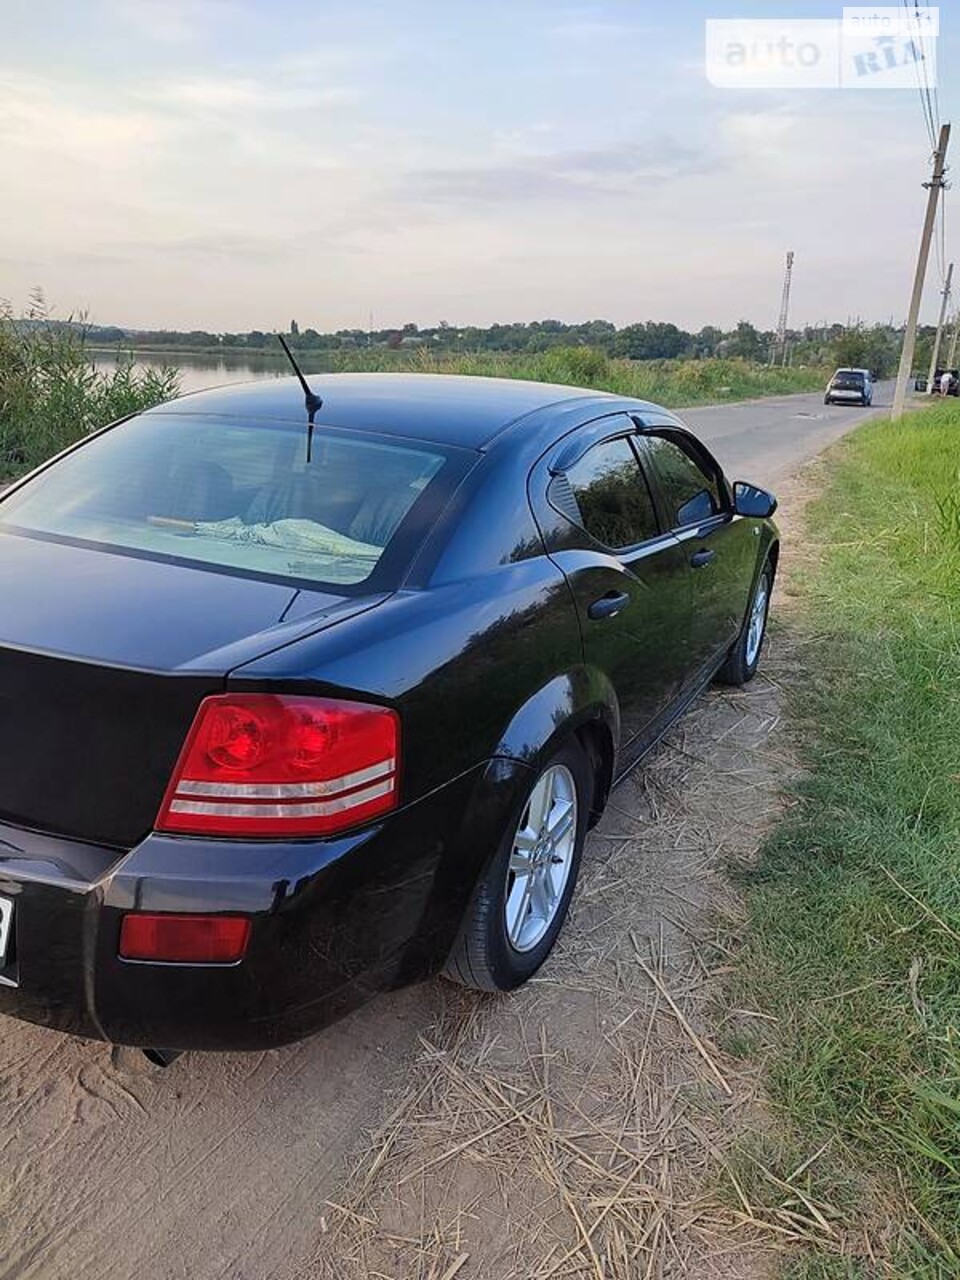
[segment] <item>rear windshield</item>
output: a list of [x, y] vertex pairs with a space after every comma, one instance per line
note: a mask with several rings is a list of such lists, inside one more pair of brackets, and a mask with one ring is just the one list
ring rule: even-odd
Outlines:
[[840, 388], [862, 388], [864, 381], [864, 377], [863, 373], [858, 371], [847, 370], [837, 372], [833, 379], [833, 386]]
[[308, 463], [306, 424], [255, 422], [173, 414], [152, 414], [136, 418], [88, 442], [0, 502], [0, 530], [62, 539], [222, 569], [343, 588], [363, 584], [390, 587], [441, 507], [455, 474], [462, 474], [472, 455], [430, 444], [315, 427]]

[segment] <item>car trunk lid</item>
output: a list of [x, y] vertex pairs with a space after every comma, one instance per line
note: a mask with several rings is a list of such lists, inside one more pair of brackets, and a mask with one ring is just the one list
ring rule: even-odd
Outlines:
[[129, 847], [151, 830], [169, 777], [201, 698], [223, 688], [227, 673], [235, 666], [376, 605], [386, 596], [345, 597], [230, 573], [216, 572], [21, 535], [0, 535], [0, 821], [116, 847]]

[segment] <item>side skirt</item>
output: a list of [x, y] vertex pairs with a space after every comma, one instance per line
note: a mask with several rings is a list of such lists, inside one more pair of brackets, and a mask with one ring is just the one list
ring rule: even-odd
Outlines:
[[643, 760], [691, 705], [709, 685], [727, 657], [724, 652], [687, 688], [648, 733], [638, 754], [631, 757], [629, 764], [616, 772], [610, 791], [622, 782]]

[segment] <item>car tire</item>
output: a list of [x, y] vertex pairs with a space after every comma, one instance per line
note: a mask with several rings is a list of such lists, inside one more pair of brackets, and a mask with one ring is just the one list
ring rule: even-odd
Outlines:
[[830, 397], [825, 397], [824, 400], [824, 405], [829, 405], [833, 402], [832, 401]]
[[[464, 986], [481, 991], [510, 991], [522, 985], [539, 969], [549, 955], [562, 928], [576, 884], [585, 839], [593, 791], [592, 773], [587, 756], [573, 739], [544, 765], [528, 787], [519, 814], [511, 821], [497, 851], [475, 889], [455, 945], [442, 972], [445, 977]], [[518, 874], [514, 868], [518, 860], [532, 867], [526, 874]], [[568, 827], [563, 822], [564, 806], [574, 804]], [[552, 826], [552, 844], [542, 838]], [[558, 840], [555, 833], [562, 827], [564, 834]], [[555, 891], [551, 897], [545, 883]]]
[[740, 636], [730, 651], [717, 676], [719, 682], [735, 686], [743, 686], [753, 678], [757, 671], [765, 637], [774, 577], [772, 566], [768, 560], [761, 572], [754, 590]]

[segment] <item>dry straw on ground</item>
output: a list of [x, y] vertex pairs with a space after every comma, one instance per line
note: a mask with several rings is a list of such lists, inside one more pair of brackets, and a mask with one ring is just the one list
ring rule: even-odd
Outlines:
[[339, 1201], [322, 1206], [324, 1231], [310, 1273], [325, 1278], [556, 1280], [572, 1276], [608, 1280], [678, 1276], [746, 1280], [771, 1274], [779, 1251], [805, 1240], [836, 1241], [835, 1212], [810, 1194], [806, 1175], [817, 1154], [785, 1176], [754, 1161], [747, 1187], [732, 1153], [750, 1133], [766, 1126], [755, 1069], [724, 1056], [707, 1029], [747, 1025], [763, 1015], [751, 1010], [718, 1010], [719, 977], [726, 963], [721, 944], [706, 946], [705, 931], [720, 912], [736, 930], [739, 907], [721, 870], [727, 856], [748, 857], [781, 809], [780, 787], [793, 766], [782, 735], [776, 652], [767, 672], [745, 691], [713, 691], [702, 700], [639, 771], [619, 789], [587, 848], [574, 909], [554, 957], [527, 988], [504, 1000], [445, 988], [440, 1016], [425, 1038], [388, 1121], [372, 1136]]

